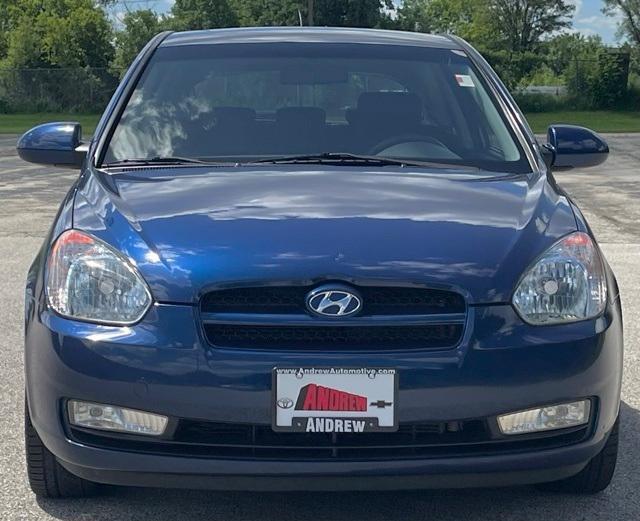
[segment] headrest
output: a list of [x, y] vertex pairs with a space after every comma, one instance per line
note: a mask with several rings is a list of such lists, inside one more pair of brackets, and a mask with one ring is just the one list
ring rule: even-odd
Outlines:
[[368, 113], [396, 115], [397, 114], [403, 117], [409, 116], [422, 120], [422, 104], [420, 99], [416, 94], [400, 92], [364, 92], [358, 97], [357, 106], [358, 113]]
[[325, 124], [326, 114], [323, 109], [316, 107], [283, 107], [276, 111], [276, 122], [288, 126], [294, 126], [298, 127], [305, 126], [321, 126]]
[[239, 123], [248, 124], [252, 123], [256, 117], [256, 113], [254, 109], [245, 107], [216, 107], [213, 111], [214, 116], [219, 124], [227, 125], [232, 123], [237, 124]]

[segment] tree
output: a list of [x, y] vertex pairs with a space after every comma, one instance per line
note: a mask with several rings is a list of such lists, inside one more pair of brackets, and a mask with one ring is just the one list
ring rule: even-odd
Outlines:
[[[377, 27], [383, 24], [388, 17], [384, 12], [384, 8], [393, 9], [393, 4], [391, 0], [316, 0], [312, 2], [314, 26], [350, 27]], [[301, 19], [303, 24], [307, 24], [309, 3], [307, 0], [231, 0], [236, 11], [241, 25], [250, 26], [299, 26]]]
[[10, 10], [9, 0], [0, 0], [0, 59], [6, 55], [7, 47], [7, 34], [11, 27], [11, 20], [9, 16]]
[[90, 0], [52, 0], [45, 2], [38, 0], [22, 0], [10, 3], [7, 15], [9, 29], [6, 34], [6, 57], [3, 65], [10, 67], [107, 67], [113, 57], [112, 36], [112, 29], [105, 12]]
[[299, 26], [301, 16], [305, 22], [307, 15], [307, 0], [232, 0], [235, 9], [237, 13], [240, 25], [247, 26]]
[[237, 8], [241, 19], [242, 25], [255, 26], [292, 26], [299, 25], [299, 18], [307, 16], [306, 2], [299, 0], [244, 0], [240, 1], [236, 0]]
[[112, 28], [105, 11], [91, 0], [15, 0], [7, 3], [2, 24], [4, 34], [5, 50], [0, 62], [5, 70], [0, 87], [0, 104], [7, 110], [53, 111], [60, 110], [100, 110], [113, 89], [113, 78], [107, 69], [113, 57]]
[[630, 57], [629, 53], [619, 49], [609, 49], [600, 51], [597, 56], [598, 70], [598, 75], [593, 90], [594, 104], [599, 108], [612, 108], [619, 107], [625, 100], [628, 88]]
[[489, 7], [490, 19], [498, 37], [498, 41], [510, 51], [515, 52], [536, 51], [539, 47], [543, 37], [571, 26], [571, 17], [575, 9], [574, 5], [569, 3], [565, 0], [489, 0]]
[[232, 27], [238, 25], [238, 16], [236, 11], [231, 4], [229, 0], [176, 0], [171, 10], [171, 17], [167, 19], [172, 29], [179, 30], [194, 30]]
[[471, 40], [471, 35], [477, 31], [473, 28], [483, 22], [482, 12], [487, 6], [485, 0], [405, 0], [398, 10], [397, 23], [404, 30], [435, 33], [450, 33]]
[[636, 45], [640, 46], [640, 0], [604, 0], [605, 6], [603, 10], [604, 13], [611, 16], [617, 13], [622, 13], [622, 18], [619, 27], [620, 33], [629, 37]]
[[461, 36], [484, 50], [489, 49], [514, 53], [531, 51], [535, 53], [544, 37], [571, 25], [570, 17], [575, 7], [564, 0], [406, 0], [398, 11], [398, 22], [403, 29], [410, 30], [450, 33]]
[[383, 12], [383, 8], [392, 9], [394, 4], [389, 0], [322, 0], [314, 3], [315, 9], [314, 15], [315, 25], [323, 26], [344, 27], [366, 27], [370, 28], [379, 26], [384, 16]]
[[120, 71], [126, 69], [144, 46], [153, 36], [162, 30], [162, 21], [155, 12], [145, 9], [126, 13], [122, 20], [123, 28], [116, 34], [115, 45], [115, 57], [113, 63], [113, 67]]
[[583, 61], [594, 60], [598, 53], [605, 47], [601, 37], [592, 35], [588, 36], [578, 33], [563, 33], [555, 36], [544, 43], [542, 51], [546, 57], [546, 61], [551, 70], [557, 75], [565, 75], [571, 66], [577, 61]]

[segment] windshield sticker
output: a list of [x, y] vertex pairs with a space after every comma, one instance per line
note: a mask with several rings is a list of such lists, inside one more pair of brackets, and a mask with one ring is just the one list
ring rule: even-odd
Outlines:
[[459, 86], [464, 87], [475, 87], [475, 85], [470, 75], [455, 74], [455, 78]]

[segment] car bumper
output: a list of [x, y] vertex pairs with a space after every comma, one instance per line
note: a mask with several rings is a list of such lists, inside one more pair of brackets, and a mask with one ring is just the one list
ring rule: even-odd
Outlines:
[[[211, 349], [205, 345], [197, 328], [183, 325], [197, 323], [196, 310], [190, 306], [156, 305], [141, 323], [130, 328], [113, 328], [70, 321], [41, 310], [32, 302], [27, 305], [26, 353], [27, 391], [32, 422], [44, 443], [70, 472], [93, 481], [121, 485], [230, 489], [274, 490], [393, 489], [513, 485], [557, 480], [578, 473], [603, 446], [618, 414], [622, 363], [622, 330], [619, 303], [614, 303], [600, 319], [563, 326], [534, 327], [524, 324], [509, 305], [471, 308], [464, 340], [458, 348], [444, 351], [347, 352], [259, 351]], [[159, 454], [94, 446], [72, 438], [63, 412], [66, 398], [112, 404], [164, 414], [173, 418], [194, 418], [214, 422], [266, 425], [271, 423], [271, 370], [276, 366], [396, 367], [399, 373], [398, 418], [400, 424], [425, 421], [445, 421], [475, 418], [495, 419], [495, 415], [589, 396], [596, 404], [587, 437], [565, 446], [462, 455], [434, 454], [424, 457], [319, 460], [309, 457], [299, 459], [214, 457]]]
[[[523, 485], [559, 480], [574, 475], [584, 468], [588, 460], [602, 445], [598, 445], [522, 455], [510, 458], [464, 458], [459, 461], [447, 460], [418, 460], [387, 462], [338, 462], [329, 464], [317, 462], [244, 462], [236, 460], [196, 460], [188, 458], [141, 457], [90, 449], [82, 456], [90, 461], [90, 466], [58, 460], [73, 474], [94, 482], [124, 486], [226, 490], [276, 491], [336, 490], [390, 490], [491, 487]], [[127, 463], [114, 464], [113, 457], [127, 458]], [[540, 465], [539, 459], [548, 460], [546, 464]]]

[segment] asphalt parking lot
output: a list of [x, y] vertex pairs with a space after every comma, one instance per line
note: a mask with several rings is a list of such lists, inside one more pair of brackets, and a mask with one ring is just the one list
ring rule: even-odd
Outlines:
[[586, 521], [597, 520], [640, 520], [640, 273], [640, 135], [608, 135], [612, 153], [605, 167], [582, 172], [559, 173], [557, 178], [582, 207], [619, 279], [623, 298], [626, 346], [626, 362], [623, 391], [621, 450], [617, 472], [611, 487], [599, 495], [586, 497], [541, 493], [532, 488], [491, 489], [389, 493], [261, 493], [224, 493], [143, 489], [110, 489], [102, 496], [91, 500], [37, 501], [27, 487], [23, 453], [23, 371], [22, 320], [23, 282], [28, 267], [40, 244], [60, 201], [77, 173], [40, 167], [20, 162], [13, 149], [16, 137], [0, 136], [0, 298], [3, 302], [0, 323], [0, 520], [153, 520], [202, 519], [226, 521], [261, 520], [390, 520], [538, 520]]

